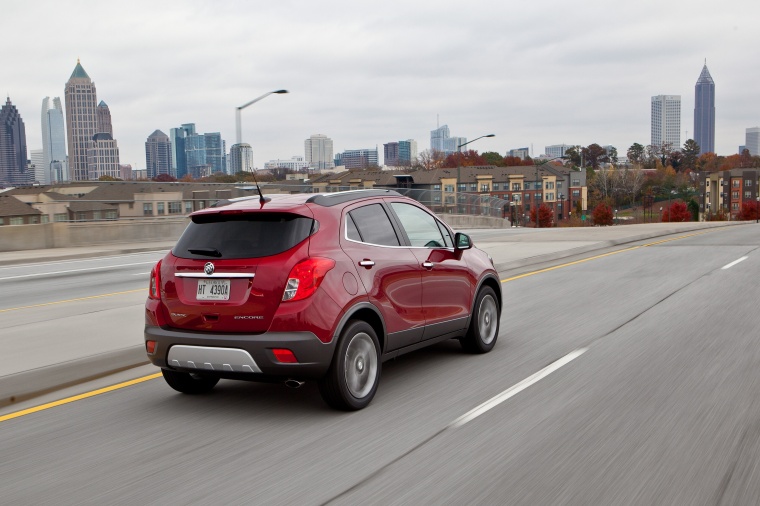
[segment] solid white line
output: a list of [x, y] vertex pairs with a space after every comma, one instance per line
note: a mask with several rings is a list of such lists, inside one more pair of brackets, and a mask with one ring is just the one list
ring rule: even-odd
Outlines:
[[140, 273], [131, 274], [134, 276], [139, 276], [152, 274], [151, 273], [149, 270], [148, 272]]
[[724, 270], [728, 269], [741, 262], [747, 259], [749, 257], [745, 256], [744, 256], [735, 261], [728, 264], [721, 268]]
[[520, 382], [489, 400], [457, 419], [448, 426], [451, 428], [458, 428], [504, 402], [510, 398], [554, 372], [586, 352], [589, 348], [583, 348], [574, 351]]
[[15, 264], [3, 266], [0, 266], [0, 270], [8, 270], [34, 266], [34, 267], [78, 263], [111, 260], [131, 257], [149, 254], [165, 253], [171, 250], [156, 250], [150, 251], [140, 252], [122, 255], [91, 257], [86, 257], [75, 259], [41, 262], [33, 262], [22, 264]]
[[0, 278], [0, 281], [25, 278], [47, 276], [72, 273], [76, 272], [93, 271], [111, 269], [130, 266], [150, 264], [154, 264], [157, 262], [151, 261], [147, 262], [144, 262], [97, 267], [70, 270], [53, 272], [28, 274], [23, 275]]

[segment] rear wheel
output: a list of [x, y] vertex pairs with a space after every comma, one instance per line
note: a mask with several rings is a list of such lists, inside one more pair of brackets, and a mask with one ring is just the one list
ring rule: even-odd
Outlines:
[[327, 404], [334, 408], [349, 411], [358, 410], [367, 406], [375, 395], [379, 381], [381, 369], [379, 341], [373, 328], [367, 323], [363, 321], [350, 321], [341, 334], [333, 361], [327, 374], [319, 383], [320, 393]]
[[175, 371], [168, 369], [162, 369], [162, 373], [165, 380], [169, 386], [178, 391], [187, 394], [199, 394], [211, 391], [219, 381], [218, 377], [195, 373], [188, 373]]
[[461, 344], [466, 351], [473, 353], [485, 353], [490, 351], [494, 346], [498, 337], [499, 329], [500, 311], [497, 297], [493, 289], [487, 286], [483, 286], [480, 290], [477, 295], [474, 309], [466, 336], [460, 339]]

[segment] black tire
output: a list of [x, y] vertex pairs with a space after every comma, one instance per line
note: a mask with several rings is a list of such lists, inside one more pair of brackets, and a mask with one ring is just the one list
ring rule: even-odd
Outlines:
[[470, 353], [487, 353], [493, 348], [497, 340], [499, 332], [500, 310], [498, 299], [492, 287], [484, 286], [479, 291], [477, 295], [469, 327], [466, 336], [460, 339], [463, 348]]
[[166, 382], [169, 386], [177, 391], [187, 394], [199, 394], [206, 393], [212, 390], [218, 382], [219, 378], [214, 376], [202, 374], [180, 372], [167, 369], [162, 369], [163, 376]]
[[365, 321], [353, 320], [348, 323], [341, 334], [332, 363], [325, 377], [319, 381], [319, 389], [323, 399], [331, 407], [339, 410], [352, 411], [362, 409], [370, 403], [376, 392], [381, 373], [380, 346], [374, 329]]

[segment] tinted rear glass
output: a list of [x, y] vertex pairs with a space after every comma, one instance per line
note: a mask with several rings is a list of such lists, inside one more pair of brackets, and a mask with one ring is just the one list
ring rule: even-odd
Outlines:
[[259, 258], [278, 254], [293, 247], [308, 237], [311, 233], [314, 221], [310, 218], [289, 214], [264, 213], [254, 214], [207, 214], [193, 217], [193, 221], [184, 232], [172, 251], [175, 256], [183, 258], [214, 259]]

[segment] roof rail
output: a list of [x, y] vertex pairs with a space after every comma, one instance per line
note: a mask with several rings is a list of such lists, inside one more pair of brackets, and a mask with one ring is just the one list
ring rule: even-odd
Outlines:
[[308, 203], [313, 203], [324, 207], [328, 207], [364, 198], [371, 197], [396, 196], [403, 196], [394, 190], [386, 189], [381, 190], [377, 189], [370, 190], [355, 190], [315, 195], [306, 201]]

